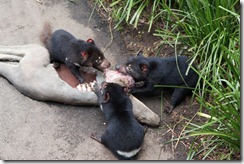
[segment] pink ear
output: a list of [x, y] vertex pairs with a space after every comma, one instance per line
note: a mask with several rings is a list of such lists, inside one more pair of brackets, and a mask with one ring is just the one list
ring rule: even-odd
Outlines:
[[149, 72], [148, 71], [148, 65], [144, 64], [141, 64], [141, 69], [143, 73]]
[[127, 87], [123, 87], [125, 95], [126, 94], [128, 94], [129, 90], [129, 88]]
[[87, 42], [92, 43], [96, 44], [95, 43], [94, 40], [90, 38], [87, 40]]
[[110, 97], [109, 93], [106, 93], [104, 98], [103, 103], [107, 103], [110, 99]]
[[86, 58], [87, 60], [88, 56], [87, 52], [83, 51], [82, 50], [81, 55], [85, 60]]

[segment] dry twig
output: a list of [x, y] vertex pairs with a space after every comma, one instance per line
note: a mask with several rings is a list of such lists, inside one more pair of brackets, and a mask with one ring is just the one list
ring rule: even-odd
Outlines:
[[112, 19], [110, 16], [108, 20], [109, 20], [109, 25], [110, 37], [110, 41], [108, 45], [104, 48], [103, 52], [105, 52], [107, 48], [111, 45], [113, 41], [113, 37], [112, 26]]

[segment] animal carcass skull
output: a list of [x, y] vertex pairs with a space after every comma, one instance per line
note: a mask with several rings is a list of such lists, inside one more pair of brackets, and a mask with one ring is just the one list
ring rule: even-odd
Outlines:
[[[23, 94], [33, 99], [43, 101], [51, 101], [58, 102], [66, 104], [84, 106], [94, 105], [98, 105], [97, 97], [93, 91], [85, 89], [81, 91], [76, 87], [69, 84], [62, 79], [62, 74], [58, 74], [59, 70], [56, 70], [50, 62], [49, 55], [47, 49], [40, 45], [36, 44], [29, 44], [31, 45], [9, 46], [0, 46], [0, 74], [11, 82], [15, 87], [19, 91]], [[131, 95], [130, 97], [132, 101], [133, 107], [133, 112], [138, 121], [152, 126], [158, 126], [160, 121], [159, 117], [140, 101], [136, 98]], [[103, 81], [104, 79], [102, 75], [98, 73], [95, 74], [95, 79], [99, 82]]]

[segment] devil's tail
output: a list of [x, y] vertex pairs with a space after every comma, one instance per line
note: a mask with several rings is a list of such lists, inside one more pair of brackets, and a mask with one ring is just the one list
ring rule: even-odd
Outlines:
[[51, 45], [51, 41], [50, 41], [52, 33], [52, 28], [50, 23], [48, 22], [44, 22], [44, 24], [39, 36], [40, 41], [44, 44], [43, 45], [48, 49], [49, 53], [51, 49], [50, 50]]

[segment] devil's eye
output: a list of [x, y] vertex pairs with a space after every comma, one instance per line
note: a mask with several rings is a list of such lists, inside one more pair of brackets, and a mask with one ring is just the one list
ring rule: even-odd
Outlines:
[[103, 87], [103, 89], [106, 89], [107, 88], [107, 84], [106, 83]]
[[130, 64], [126, 67], [128, 71], [131, 71], [132, 70], [131, 65], [132, 64]]
[[102, 62], [101, 61], [101, 57], [98, 57], [95, 62], [98, 63]]

